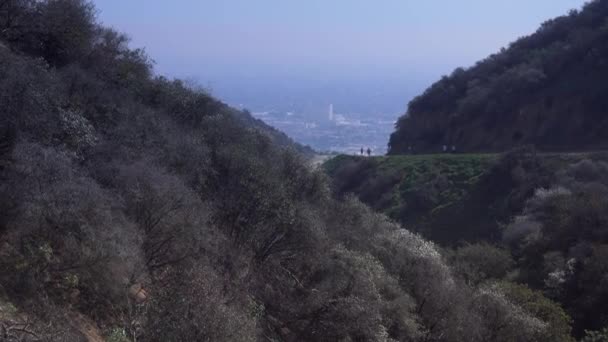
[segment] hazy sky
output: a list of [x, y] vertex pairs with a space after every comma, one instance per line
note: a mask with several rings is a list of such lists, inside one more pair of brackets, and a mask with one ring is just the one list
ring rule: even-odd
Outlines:
[[283, 79], [325, 82], [359, 81], [390, 82], [407, 79], [427, 83], [459, 66], [467, 66], [504, 46], [518, 37], [533, 32], [544, 20], [566, 13], [573, 8], [580, 8], [584, 1], [580, 0], [213, 0], [95, 0], [101, 21], [129, 34], [135, 47], [144, 47], [156, 62], [157, 71], [173, 76], [196, 78], [204, 83], [225, 85]]

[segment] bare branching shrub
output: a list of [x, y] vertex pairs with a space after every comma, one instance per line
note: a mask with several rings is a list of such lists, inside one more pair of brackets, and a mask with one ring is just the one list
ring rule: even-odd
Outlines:
[[476, 311], [470, 308], [471, 293], [469, 289], [454, 278], [451, 271], [442, 258], [435, 245], [410, 232], [403, 230], [394, 230], [378, 235], [374, 240], [373, 252], [385, 266], [388, 272], [398, 279], [402, 288], [414, 298], [416, 302], [415, 313], [420, 316], [423, 327], [423, 333], [426, 339], [434, 339], [444, 337], [448, 340], [455, 341], [462, 339], [477, 341], [479, 337], [477, 328], [481, 320]]
[[544, 296], [542, 292], [533, 290], [524, 285], [506, 282], [501, 282], [496, 285], [509, 301], [520, 307], [529, 314], [539, 319], [545, 323], [545, 327], [539, 335], [531, 335], [530, 338], [538, 338], [539, 341], [549, 341], [571, 342], [575, 340], [571, 335], [571, 319], [560, 305]]
[[186, 184], [192, 187], [196, 191], [205, 192], [211, 167], [209, 157], [209, 149], [205, 142], [205, 138], [195, 133], [186, 133], [176, 129], [168, 132], [169, 137], [168, 141], [163, 150], [164, 154], [160, 158], [166, 164], [169, 171], [179, 175], [185, 180]]
[[486, 243], [479, 243], [477, 244], [469, 244], [461, 247], [456, 250], [453, 257], [452, 264], [454, 271], [464, 278], [466, 282], [472, 285], [477, 285], [483, 282], [491, 279], [498, 280], [503, 279], [514, 266], [514, 262], [511, 255], [508, 251], [497, 248]]
[[203, 239], [213, 240], [211, 233], [208, 229], [208, 209], [194, 193], [178, 178], [168, 174], [152, 164], [141, 161], [135, 164], [118, 166], [117, 178], [115, 180], [116, 191], [122, 195], [127, 216], [133, 220], [138, 226], [138, 234], [143, 243], [142, 247], [147, 269], [152, 272], [160, 270], [167, 266], [176, 265], [201, 252], [204, 248]]
[[328, 208], [327, 219], [331, 228], [327, 231], [334, 240], [339, 242], [349, 249], [357, 251], [364, 251], [368, 249], [370, 238], [378, 234], [394, 231], [401, 228], [397, 224], [390, 222], [386, 216], [375, 213], [355, 197], [351, 195], [346, 197], [340, 202], [334, 202], [332, 206]]
[[342, 247], [338, 247], [330, 253], [329, 258], [319, 272], [325, 275], [320, 282], [313, 284], [315, 291], [311, 297], [307, 319], [309, 323], [306, 327], [306, 331], [310, 331], [309, 339], [354, 340], [387, 341], [391, 338], [400, 339], [411, 339], [417, 337], [419, 332], [418, 322], [415, 314], [413, 300], [401, 290], [397, 281], [385, 271], [383, 267], [377, 259], [368, 254], [360, 254], [348, 250]]
[[218, 274], [201, 260], [190, 266], [172, 272], [167, 276], [171, 278], [169, 285], [154, 289], [155, 294], [150, 304], [149, 313], [144, 340], [153, 342], [176, 341], [258, 341], [258, 323], [254, 312], [255, 304], [245, 293], [233, 292], [225, 289], [226, 285]]
[[132, 227], [115, 205], [115, 198], [78, 172], [67, 155], [55, 150], [25, 143], [18, 145], [15, 151], [15, 164], [12, 176], [13, 190], [20, 194], [20, 204], [17, 217], [8, 225], [8, 239], [14, 247], [10, 253], [14, 259], [6, 265], [22, 276], [10, 278], [11, 282], [18, 280], [20, 291], [37, 291], [45, 287], [50, 288], [65, 300], [69, 296], [76, 301], [80, 293], [87, 294], [84, 298], [94, 303], [105, 302], [113, 296], [119, 296], [138, 263], [140, 247]]
[[481, 332], [483, 341], [517, 341], [536, 340], [543, 332], [547, 328], [546, 323], [533, 316], [511, 301], [497, 285], [490, 285], [480, 289], [475, 295], [474, 304], [476, 309], [484, 318]]

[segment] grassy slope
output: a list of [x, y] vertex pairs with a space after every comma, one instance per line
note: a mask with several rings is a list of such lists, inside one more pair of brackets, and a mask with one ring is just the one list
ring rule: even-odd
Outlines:
[[406, 155], [365, 158], [350, 156], [339, 156], [326, 162], [323, 166], [333, 181], [335, 193], [341, 195], [352, 193], [376, 210], [385, 213], [411, 230], [418, 231], [426, 237], [443, 244], [452, 244], [465, 240], [497, 240], [500, 236], [500, 226], [522, 209], [526, 199], [530, 197], [536, 189], [550, 185], [557, 171], [581, 159], [599, 159], [601, 154], [573, 153], [559, 154], [553, 153], [536, 155], [524, 163], [518, 157], [511, 161], [496, 154], [460, 154]]
[[[390, 193], [390, 197], [383, 196], [386, 200], [381, 203], [369, 203], [369, 204], [394, 216], [403, 204], [402, 194], [409, 192], [439, 176], [444, 177], [451, 186], [440, 193], [441, 200], [439, 206], [444, 206], [460, 199], [466, 190], [476, 183], [480, 176], [497, 158], [496, 154], [435, 154], [431, 155], [411, 155], [387, 156], [367, 158], [342, 155], [332, 159], [325, 163], [325, 169], [334, 179], [339, 173], [343, 176], [354, 176], [344, 190], [357, 194], [373, 192], [374, 180], [384, 179], [393, 183]], [[354, 168], [361, 167], [359, 171], [353, 170], [353, 174], [343, 175], [349, 171], [343, 168], [350, 166]]]
[[394, 194], [395, 202], [389, 211], [393, 211], [403, 204], [399, 195], [415, 189], [417, 185], [428, 182], [434, 176], [441, 175], [445, 177], [451, 186], [441, 193], [441, 201], [440, 207], [445, 206], [462, 198], [464, 192], [476, 183], [480, 176], [497, 156], [493, 154], [467, 154], [465, 155], [429, 155], [411, 156], [381, 157], [379, 161], [379, 167], [382, 172], [390, 172], [390, 170], [397, 170], [403, 174], [402, 179]]

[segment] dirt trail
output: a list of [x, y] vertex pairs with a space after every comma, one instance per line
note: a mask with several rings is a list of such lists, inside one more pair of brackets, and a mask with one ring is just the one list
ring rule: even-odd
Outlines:
[[70, 316], [72, 326], [85, 336], [88, 342], [105, 342], [105, 340], [102, 336], [100, 331], [96, 324], [91, 320], [85, 316], [79, 313], [72, 313]]

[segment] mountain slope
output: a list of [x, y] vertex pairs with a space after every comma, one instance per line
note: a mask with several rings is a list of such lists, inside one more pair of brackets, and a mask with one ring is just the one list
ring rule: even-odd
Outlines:
[[512, 281], [529, 286], [559, 303], [573, 319], [572, 324], [575, 336], [582, 337], [587, 330], [602, 330], [608, 323], [608, 293], [603, 279], [608, 279], [607, 255], [608, 247], [608, 154], [604, 152], [582, 153], [552, 153], [538, 154], [533, 149], [521, 148], [502, 155], [490, 154], [456, 154], [402, 155], [368, 158], [348, 156], [339, 156], [326, 162], [324, 166], [332, 180], [334, 193], [339, 197], [352, 193], [369, 206], [388, 215], [406, 227], [447, 248], [445, 252], [456, 271], [462, 274], [468, 282], [476, 283], [488, 277]]
[[354, 199], [333, 200], [323, 173], [312, 169], [293, 148], [279, 144], [217, 100], [180, 82], [155, 76], [145, 53], [129, 48], [126, 36], [96, 23], [92, 4], [82, 0], [0, 0], [0, 39], [7, 43], [0, 50], [0, 286], [0, 341], [87, 341], [86, 327], [110, 341], [479, 341], [571, 341], [569, 320], [560, 307], [551, 302], [545, 307], [559, 319], [547, 318], [525, 307], [534, 307], [538, 299], [515, 296], [507, 285], [491, 282], [470, 286], [448, 266], [438, 247], [388, 220]]
[[608, 147], [608, 86], [604, 80], [608, 77], [608, 0], [596, 0], [589, 3], [580, 11], [572, 11], [569, 15], [546, 21], [536, 33], [518, 40], [505, 49], [479, 62], [474, 66], [467, 69], [460, 68], [434, 84], [421, 95], [410, 102], [408, 111], [398, 122], [389, 142], [389, 154], [401, 154], [416, 151], [439, 152], [443, 145], [454, 146], [460, 151], [503, 151], [517, 145], [532, 144], [543, 150], [579, 150], [604, 149]]

